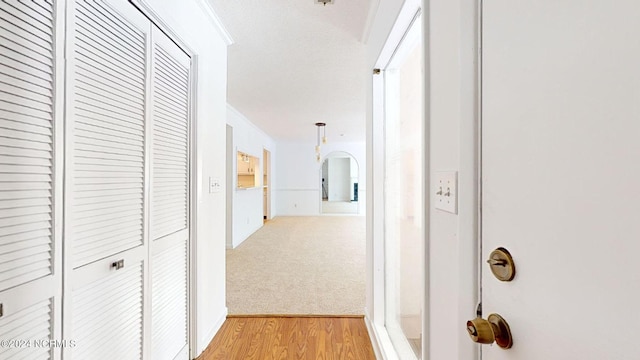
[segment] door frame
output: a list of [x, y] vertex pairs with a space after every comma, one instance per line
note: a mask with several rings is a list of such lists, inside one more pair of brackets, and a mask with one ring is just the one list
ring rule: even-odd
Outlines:
[[[482, 259], [482, 117], [482, 34], [483, 19], [482, 14], [483, 0], [469, 0], [469, 9], [461, 10], [462, 24], [461, 31], [464, 35], [461, 42], [462, 59], [474, 65], [461, 67], [463, 86], [462, 103], [468, 106], [461, 106], [460, 131], [460, 169], [458, 181], [458, 196], [460, 236], [461, 240], [468, 239], [467, 249], [460, 252], [461, 265], [465, 265], [466, 275], [462, 275], [462, 283], [468, 286], [468, 292], [460, 294], [470, 298], [462, 302], [471, 308], [463, 310], [469, 319], [482, 314], [482, 275], [485, 263]], [[482, 347], [467, 338], [469, 345], [460, 347], [460, 353], [476, 359], [482, 360]], [[464, 319], [460, 319], [460, 327], [464, 326]], [[472, 25], [465, 27], [465, 22]]]

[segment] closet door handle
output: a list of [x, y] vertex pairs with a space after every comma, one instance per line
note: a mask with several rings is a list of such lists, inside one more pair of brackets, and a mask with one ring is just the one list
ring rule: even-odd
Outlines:
[[111, 267], [115, 269], [116, 270], [118, 270], [124, 267], [124, 259], [122, 259], [117, 261], [116, 261], [111, 264]]

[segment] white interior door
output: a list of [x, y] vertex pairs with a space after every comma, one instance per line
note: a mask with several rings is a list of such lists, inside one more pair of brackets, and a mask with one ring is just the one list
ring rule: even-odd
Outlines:
[[189, 199], [189, 141], [190, 125], [189, 121], [190, 87], [190, 57], [154, 25], [152, 35], [153, 42], [152, 65], [151, 157], [150, 230], [151, 238], [151, 277], [152, 359], [188, 359], [188, 285]]
[[[497, 312], [509, 322], [514, 338], [513, 348], [505, 351], [494, 345], [483, 347], [483, 359], [488, 360], [593, 359], [638, 359], [640, 352], [637, 330], [640, 319], [640, 273], [638, 265], [640, 250], [640, 164], [640, 20], [640, 2], [623, 0], [607, 1], [527, 1], [487, 0], [483, 2], [482, 51], [482, 235], [483, 246], [482, 297], [484, 315]], [[517, 274], [511, 283], [496, 280], [484, 262], [496, 247], [505, 247], [514, 256]]]
[[60, 314], [61, 306], [61, 203], [61, 138], [61, 88], [56, 80], [60, 73], [60, 61], [55, 58], [62, 43], [58, 29], [63, 29], [52, 1], [25, 2], [1, 1], [0, 6], [0, 312], [0, 359], [42, 359], [59, 358], [59, 348], [49, 346], [48, 340], [61, 340]]
[[147, 181], [145, 106], [147, 99], [148, 57], [150, 21], [124, 0], [105, 1], [69, 1], [67, 19], [67, 72], [66, 141], [65, 262], [66, 266], [64, 328], [65, 338], [77, 340], [77, 347], [65, 348], [65, 359], [141, 359], [143, 351], [143, 313], [148, 251], [145, 227], [146, 218], [145, 201], [148, 196]]

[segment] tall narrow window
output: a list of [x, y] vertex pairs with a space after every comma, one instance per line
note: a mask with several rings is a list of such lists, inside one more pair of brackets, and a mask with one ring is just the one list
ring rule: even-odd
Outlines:
[[423, 198], [425, 140], [423, 114], [424, 94], [422, 84], [423, 75], [420, 16], [417, 15], [395, 52], [384, 72], [385, 90], [385, 180], [384, 184], [385, 220], [385, 301], [386, 307], [385, 324], [397, 352], [404, 358], [422, 358], [422, 312], [424, 288], [424, 241], [425, 237], [424, 204]]

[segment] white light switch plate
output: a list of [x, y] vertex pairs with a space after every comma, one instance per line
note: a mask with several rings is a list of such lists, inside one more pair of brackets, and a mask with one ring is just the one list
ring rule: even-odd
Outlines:
[[435, 195], [435, 207], [438, 209], [455, 214], [457, 214], [457, 171], [436, 171], [435, 188], [433, 191]]
[[221, 191], [221, 185], [219, 179], [215, 179], [210, 177], [209, 180], [209, 193], [216, 193]]

